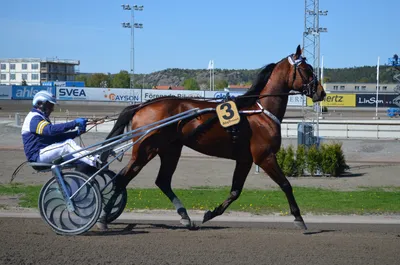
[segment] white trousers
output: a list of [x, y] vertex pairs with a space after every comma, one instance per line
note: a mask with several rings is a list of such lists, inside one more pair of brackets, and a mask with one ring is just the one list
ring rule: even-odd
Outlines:
[[[83, 149], [78, 145], [76, 144], [74, 140], [70, 139], [66, 140], [66, 141], [50, 145], [40, 150], [38, 161], [38, 162], [49, 163], [53, 161], [55, 159], [63, 155], [64, 155]], [[81, 161], [91, 166], [96, 166], [96, 159], [92, 156], [86, 156], [79, 159], [79, 161]], [[74, 157], [80, 157], [88, 153], [87, 151], [83, 150], [79, 152], [72, 155]]]

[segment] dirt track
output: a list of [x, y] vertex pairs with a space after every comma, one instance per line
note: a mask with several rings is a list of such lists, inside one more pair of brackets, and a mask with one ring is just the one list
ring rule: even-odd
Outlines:
[[92, 231], [84, 236], [68, 237], [57, 236], [39, 219], [16, 219], [0, 218], [0, 264], [7, 264], [194, 264], [295, 264], [300, 265], [325, 264], [397, 264], [400, 259], [400, 234], [399, 226], [338, 225], [332, 224], [314, 225], [309, 234], [305, 234], [286, 225], [270, 224], [235, 224], [213, 223], [195, 231], [189, 231], [173, 224], [166, 222], [135, 223], [125, 222], [114, 225], [108, 233]]

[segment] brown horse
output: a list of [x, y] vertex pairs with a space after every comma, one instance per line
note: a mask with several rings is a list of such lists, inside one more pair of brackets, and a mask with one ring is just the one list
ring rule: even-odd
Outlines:
[[[325, 92], [314, 74], [312, 68], [301, 55], [300, 44], [295, 53], [274, 64], [270, 64], [263, 68], [252, 86], [244, 95], [235, 99], [238, 110], [247, 110], [241, 116], [240, 122], [231, 129], [222, 127], [218, 120], [215, 112], [205, 114], [173, 124], [151, 132], [133, 146], [132, 158], [116, 178], [116, 193], [114, 197], [118, 196], [118, 190], [125, 187], [152, 158], [159, 154], [161, 165], [155, 183], [173, 204], [181, 218], [181, 223], [189, 227], [193, 224], [184, 206], [171, 188], [171, 180], [178, 163], [184, 145], [206, 155], [235, 160], [236, 164], [233, 176], [231, 191], [227, 199], [212, 211], [207, 211], [204, 216], [203, 223], [224, 213], [231, 203], [240, 197], [245, 181], [253, 163], [261, 167], [280, 187], [286, 195], [291, 211], [295, 218], [296, 226], [307, 229], [293, 194], [291, 185], [283, 173], [277, 162], [275, 155], [281, 147], [281, 123], [286, 110], [290, 90], [301, 92], [311, 98], [314, 102], [324, 100]], [[164, 98], [148, 101], [140, 105], [127, 106], [119, 116], [115, 125], [106, 139], [122, 134], [131, 121], [132, 130], [192, 109], [216, 108], [218, 103], [189, 99], [181, 99], [173, 97]], [[105, 219], [113, 203], [112, 197], [103, 210], [98, 223], [99, 229], [106, 229]], [[101, 161], [106, 161], [109, 154], [104, 153]]]

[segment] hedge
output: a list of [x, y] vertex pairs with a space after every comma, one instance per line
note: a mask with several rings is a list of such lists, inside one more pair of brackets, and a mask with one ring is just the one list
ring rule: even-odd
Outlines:
[[304, 145], [299, 145], [296, 151], [292, 145], [285, 148], [283, 146], [276, 155], [278, 163], [285, 175], [289, 177], [310, 175], [312, 176], [321, 175], [337, 177], [343, 174], [349, 167], [346, 163], [342, 148], [342, 143], [332, 143], [330, 144], [321, 144], [320, 148], [314, 145], [307, 147]]

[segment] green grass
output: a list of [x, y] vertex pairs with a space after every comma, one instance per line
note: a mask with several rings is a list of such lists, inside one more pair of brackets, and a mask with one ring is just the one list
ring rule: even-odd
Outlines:
[[[386, 213], [393, 214], [400, 214], [400, 187], [365, 188], [355, 191], [337, 191], [324, 189], [312, 188], [294, 187], [294, 194], [298, 204], [303, 214], [307, 213], [320, 214], [379, 214]], [[230, 206], [227, 210], [234, 211], [240, 211], [251, 212], [257, 214], [279, 213], [283, 215], [291, 214], [288, 211], [288, 204], [284, 194], [280, 189], [272, 190], [247, 190], [243, 191], [239, 199]], [[221, 203], [226, 199], [229, 193], [229, 188], [220, 188], [199, 187], [190, 189], [176, 189], [175, 192], [182, 201], [188, 210], [205, 210], [212, 209]], [[126, 210], [151, 209], [174, 209], [172, 205], [166, 197], [159, 189], [128, 189], [128, 202]], [[0, 185], [0, 195], [22, 195], [20, 201], [20, 207], [37, 208], [37, 201], [41, 186], [27, 186], [15, 184], [13, 185]]]

